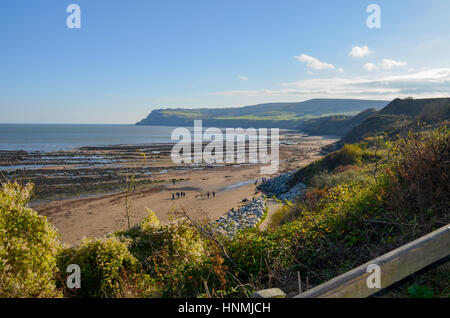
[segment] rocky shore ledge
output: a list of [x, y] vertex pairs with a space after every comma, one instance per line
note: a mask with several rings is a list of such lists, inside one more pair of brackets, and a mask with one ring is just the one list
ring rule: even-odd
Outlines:
[[263, 219], [265, 215], [266, 211], [266, 205], [264, 197], [260, 197], [254, 199], [244, 206], [243, 206], [237, 210], [232, 210], [214, 222], [216, 230], [225, 235], [230, 237], [235, 235], [238, 231], [247, 228], [253, 228], [257, 226]]
[[268, 180], [258, 186], [258, 189], [262, 191], [266, 196], [271, 197], [275, 196], [278, 200], [292, 200], [296, 198], [302, 194], [306, 189], [306, 185], [299, 183], [293, 187], [289, 189], [289, 183], [291, 179], [297, 170], [294, 170], [281, 174], [278, 176]]

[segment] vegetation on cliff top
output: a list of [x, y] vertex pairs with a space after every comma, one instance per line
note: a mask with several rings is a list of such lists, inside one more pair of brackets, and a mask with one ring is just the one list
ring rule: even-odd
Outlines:
[[137, 123], [137, 125], [155, 125], [178, 126], [192, 126], [195, 119], [202, 119], [204, 126], [219, 127], [236, 127], [240, 126], [245, 128], [250, 127], [274, 127], [294, 129], [298, 128], [300, 122], [306, 119], [332, 115], [337, 114], [354, 114], [368, 108], [380, 108], [386, 105], [387, 101], [342, 99], [313, 99], [304, 102], [282, 103], [272, 103], [241, 107], [227, 108], [211, 108], [189, 109], [176, 108], [172, 109], [160, 109], [154, 110], [144, 119]]
[[299, 125], [299, 129], [309, 134], [316, 135], [338, 135], [344, 137], [341, 144], [358, 142], [368, 137], [380, 135], [385, 133], [394, 136], [400, 133], [406, 134], [411, 129], [417, 129], [417, 122], [428, 129], [441, 125], [447, 124], [450, 119], [450, 99], [446, 98], [424, 99], [416, 99], [408, 98], [406, 99], [396, 99], [380, 110], [368, 109], [354, 116], [335, 115], [306, 120]]

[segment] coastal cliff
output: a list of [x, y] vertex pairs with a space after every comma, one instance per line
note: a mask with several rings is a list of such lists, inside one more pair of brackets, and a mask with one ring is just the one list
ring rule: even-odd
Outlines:
[[380, 109], [389, 103], [387, 101], [371, 100], [343, 99], [313, 99], [302, 102], [286, 103], [270, 103], [250, 106], [230, 108], [210, 108], [188, 109], [181, 108], [169, 109], [158, 109], [154, 110], [144, 119], [135, 124], [138, 125], [173, 126], [192, 126], [194, 120], [202, 119], [204, 126], [223, 127], [241, 127], [270, 128], [275, 127], [287, 129], [298, 129], [305, 120], [330, 115], [343, 115], [352, 116], [364, 110], [371, 108]]

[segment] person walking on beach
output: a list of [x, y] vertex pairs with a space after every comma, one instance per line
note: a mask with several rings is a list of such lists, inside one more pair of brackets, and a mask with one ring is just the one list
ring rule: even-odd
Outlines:
[[207, 196], [209, 200], [210, 197], [210, 192], [207, 192]]
[[180, 193], [178, 192], [176, 194], [178, 200], [180, 196]]
[[175, 198], [175, 196], [172, 192], [172, 200], [176, 199]]
[[215, 192], [212, 192], [213, 196], [214, 199], [215, 197]]

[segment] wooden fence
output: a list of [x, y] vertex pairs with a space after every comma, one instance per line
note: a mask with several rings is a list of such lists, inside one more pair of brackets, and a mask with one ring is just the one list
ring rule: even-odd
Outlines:
[[[369, 262], [333, 279], [307, 291], [294, 297], [296, 298], [364, 298], [376, 293], [385, 288], [450, 255], [450, 225], [446, 226], [420, 238]], [[380, 280], [380, 288], [371, 288], [367, 282], [369, 277], [370, 282], [373, 274], [372, 269], [374, 265], [379, 266]], [[262, 295], [271, 295], [271, 293], [265, 293], [262, 291], [255, 293], [255, 296]]]

